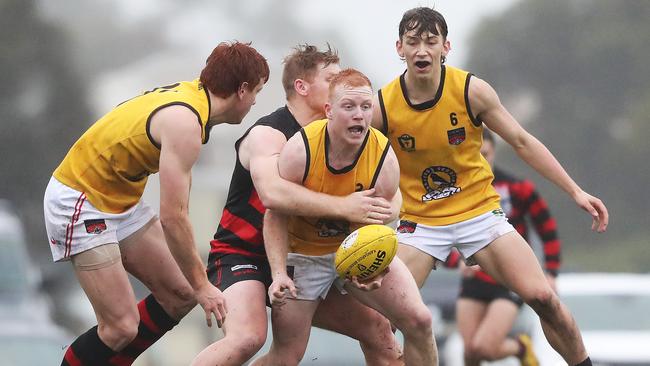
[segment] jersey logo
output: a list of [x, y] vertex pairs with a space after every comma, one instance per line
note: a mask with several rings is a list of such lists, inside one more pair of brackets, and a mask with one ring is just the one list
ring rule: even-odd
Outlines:
[[455, 186], [457, 177], [456, 173], [450, 168], [442, 166], [433, 166], [424, 170], [422, 174], [422, 183], [427, 193], [422, 196], [422, 201], [425, 202], [447, 198], [461, 191], [461, 188]]
[[404, 134], [398, 137], [398, 142], [400, 146], [401, 150], [409, 152], [415, 151], [415, 139], [412, 135]]
[[87, 233], [92, 234], [99, 234], [106, 230], [107, 226], [104, 219], [93, 219], [89, 220], [85, 220], [84, 223], [86, 230]]
[[349, 222], [345, 221], [339, 221], [324, 219], [319, 219], [316, 225], [318, 232], [318, 237], [326, 237], [324, 238], [339, 236], [339, 235], [346, 236], [350, 234], [350, 226]]
[[417, 223], [411, 221], [405, 220], [401, 220], [400, 223], [399, 227], [397, 228], [397, 232], [402, 233], [408, 234], [412, 233], [416, 230], [417, 224]]
[[463, 142], [464, 142], [466, 138], [465, 127], [455, 129], [447, 131], [449, 144], [454, 145], [459, 145]]

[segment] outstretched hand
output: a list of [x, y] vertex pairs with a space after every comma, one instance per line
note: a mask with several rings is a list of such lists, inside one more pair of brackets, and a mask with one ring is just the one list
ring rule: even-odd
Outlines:
[[592, 224], [591, 229], [601, 233], [606, 231], [609, 218], [608, 210], [604, 204], [600, 199], [589, 194], [581, 190], [574, 198], [575, 202], [592, 216]]
[[342, 201], [341, 211], [343, 216], [347, 221], [362, 224], [382, 224], [390, 218], [392, 213], [390, 202], [383, 198], [379, 197], [374, 197], [375, 189], [371, 189], [352, 193], [345, 197]]
[[376, 276], [370, 279], [360, 282], [356, 275], [350, 278], [346, 278], [346, 282], [351, 283], [355, 287], [363, 291], [372, 291], [380, 288], [384, 278], [390, 271], [390, 267], [387, 267], [386, 269]]
[[207, 284], [195, 292], [196, 299], [197, 301], [205, 311], [206, 321], [208, 327], [212, 327], [212, 316], [214, 316], [217, 322], [217, 326], [221, 328], [225, 320], [227, 309], [224, 295], [220, 290], [211, 284]]
[[276, 277], [269, 288], [268, 293], [269, 298], [271, 302], [272, 306], [283, 306], [286, 302], [286, 297], [287, 291], [291, 297], [296, 298], [297, 296], [297, 290], [294, 283], [292, 279], [285, 274]]

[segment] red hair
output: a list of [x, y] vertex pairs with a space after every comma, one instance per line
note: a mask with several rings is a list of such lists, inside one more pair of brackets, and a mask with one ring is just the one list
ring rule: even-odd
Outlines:
[[329, 97], [331, 101], [335, 94], [335, 89], [341, 85], [349, 87], [359, 87], [368, 86], [372, 91], [372, 85], [370, 81], [367, 76], [355, 69], [349, 68], [341, 71], [334, 76], [330, 82], [329, 87]]
[[214, 49], [208, 58], [205, 66], [200, 75], [200, 81], [211, 93], [221, 98], [225, 98], [237, 92], [239, 88], [244, 82], [248, 83], [248, 90], [252, 91], [259, 83], [260, 81], [267, 82], [269, 77], [269, 68], [266, 59], [247, 43], [241, 43], [236, 41], [234, 43], [222, 42]]

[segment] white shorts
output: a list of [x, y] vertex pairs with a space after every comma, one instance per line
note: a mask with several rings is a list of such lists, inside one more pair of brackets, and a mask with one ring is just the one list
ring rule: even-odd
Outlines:
[[496, 239], [510, 232], [515, 230], [501, 209], [496, 209], [468, 220], [453, 224], [441, 226], [428, 226], [405, 220], [401, 220], [397, 232], [399, 243], [414, 247], [428, 254], [441, 261], [445, 261], [454, 246], [461, 253], [466, 260]]
[[156, 216], [155, 212], [145, 203], [141, 200], [137, 205], [122, 213], [116, 214], [106, 213], [98, 210], [86, 199], [86, 195], [67, 186], [52, 177], [49, 182], [45, 192], [44, 201], [44, 216], [49, 245], [55, 262], [69, 259], [74, 255], [104, 244], [117, 243], [131, 235], [144, 226]]
[[335, 253], [319, 256], [312, 256], [293, 253], [288, 253], [287, 266], [290, 272], [289, 274], [292, 278], [297, 290], [297, 299], [304, 300], [309, 300], [324, 299], [333, 283], [341, 293], [346, 293], [343, 288], [344, 282], [338, 275], [335, 269], [334, 262]]

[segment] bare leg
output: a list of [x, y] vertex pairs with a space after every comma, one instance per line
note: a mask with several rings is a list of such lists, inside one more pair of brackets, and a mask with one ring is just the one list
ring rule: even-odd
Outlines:
[[286, 303], [281, 306], [274, 306], [272, 310], [272, 320], [273, 342], [268, 353], [260, 358], [255, 360], [251, 365], [258, 366], [293, 366], [298, 365], [304, 355], [310, 335], [311, 323], [314, 313], [318, 305], [318, 301], [309, 301], [303, 300], [287, 299]]
[[343, 295], [333, 286], [325, 298], [319, 305], [313, 318], [312, 325], [351, 337], [359, 341], [367, 365], [403, 365], [401, 349], [392, 331], [390, 321], [375, 310], [362, 304], [350, 295]]
[[93, 308], [98, 322], [98, 328], [97, 332], [101, 340], [114, 351], [119, 351], [132, 341], [137, 335], [139, 319], [134, 293], [122, 263], [118, 261], [110, 266], [93, 270], [80, 270], [75, 267], [75, 273]]
[[397, 255], [399, 257], [409, 270], [414, 278], [418, 288], [422, 287], [433, 268], [436, 260], [428, 254], [414, 247], [403, 244], [399, 244]]
[[123, 240], [121, 244], [122, 261], [127, 271], [133, 275], [147, 287], [169, 316], [177, 320], [182, 319], [196, 304], [192, 289], [173, 258], [167, 246], [159, 219], [155, 218], [137, 232]]
[[436, 344], [433, 336], [431, 312], [423, 302], [416, 284], [408, 269], [399, 258], [395, 258], [390, 266], [390, 271], [383, 280], [382, 285], [379, 289], [367, 292], [358, 289], [351, 285], [345, 286], [348, 291], [363, 303], [375, 309], [386, 316], [404, 335], [405, 340], [404, 351], [404, 357], [406, 365], [437, 365], [438, 361]]
[[464, 350], [464, 358], [466, 366], [478, 366], [480, 363], [480, 359], [472, 352], [471, 352], [473, 339], [487, 310], [487, 304], [475, 300], [467, 299], [459, 299], [456, 304], [456, 317], [458, 330], [463, 340]]
[[[517, 341], [506, 337], [515, 321], [517, 315], [518, 309], [516, 305], [510, 301], [502, 299], [498, 299], [486, 306], [483, 310], [483, 316], [471, 339], [466, 344], [466, 354], [470, 355], [470, 359], [478, 361], [480, 360], [491, 361], [498, 360], [510, 356], [518, 355], [519, 350], [519, 345]], [[458, 315], [459, 319], [470, 310], [472, 300], [460, 299], [458, 308], [460, 312]]]
[[550, 287], [538, 262], [531, 248], [517, 232], [511, 232], [500, 237], [474, 255], [475, 259], [487, 273], [519, 295], [523, 300], [531, 306], [540, 317], [545, 336], [551, 345], [564, 359], [570, 365], [574, 365], [586, 359], [587, 355], [580, 333], [574, 320], [567, 308], [561, 303], [558, 297]]
[[228, 315], [224, 324], [225, 337], [205, 348], [192, 362], [192, 366], [231, 366], [242, 365], [257, 353], [265, 343], [267, 331], [266, 296], [266, 289], [260, 281], [249, 280], [236, 283], [226, 289], [224, 293], [228, 307]]

